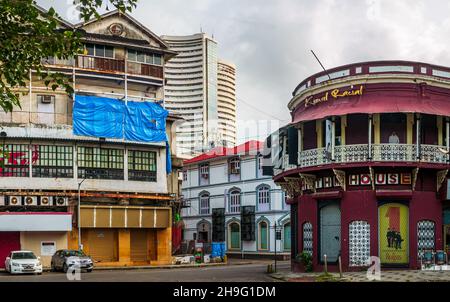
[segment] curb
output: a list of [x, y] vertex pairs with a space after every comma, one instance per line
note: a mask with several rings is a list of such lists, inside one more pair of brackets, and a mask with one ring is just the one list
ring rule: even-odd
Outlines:
[[[94, 266], [94, 271], [120, 270], [139, 270], [150, 269], [148, 270], [155, 269], [168, 269], [191, 268], [203, 268], [208, 267], [231, 266], [236, 266], [245, 265], [258, 264], [250, 261], [248, 262], [231, 263], [227, 262], [225, 263], [193, 264], [170, 265], [148, 266], [116, 266], [112, 267], [104, 266], [106, 267], [98, 266]], [[49, 272], [52, 270], [49, 268], [44, 268], [43, 271], [45, 272]], [[4, 269], [0, 269], [0, 273], [7, 271]]]
[[[199, 268], [210, 267], [225, 266], [229, 264], [227, 263], [213, 263], [209, 264], [198, 264], [190, 265], [192, 264], [186, 265], [171, 265], [149, 266], [128, 266], [106, 267], [108, 266], [102, 267], [94, 266], [94, 271], [98, 271], [103, 270], [103, 271], [110, 270], [133, 270], [154, 269], [168, 269], [189, 268]], [[52, 270], [49, 268], [44, 268], [43, 271], [45, 272], [49, 272]], [[6, 272], [6, 270], [4, 269], [0, 269], [0, 272]]]

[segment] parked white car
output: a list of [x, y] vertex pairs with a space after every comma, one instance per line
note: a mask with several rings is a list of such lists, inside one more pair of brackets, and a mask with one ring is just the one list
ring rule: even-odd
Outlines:
[[38, 257], [31, 251], [12, 251], [6, 259], [5, 264], [6, 271], [12, 274], [32, 273], [37, 274], [42, 274], [43, 269], [42, 264], [39, 257]]

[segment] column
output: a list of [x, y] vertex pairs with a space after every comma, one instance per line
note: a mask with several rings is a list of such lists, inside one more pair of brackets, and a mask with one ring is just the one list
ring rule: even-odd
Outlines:
[[343, 116], [341, 116], [341, 145], [345, 145], [346, 143], [346, 134], [347, 120], [347, 116], [345, 115]]
[[374, 144], [381, 144], [381, 140], [380, 123], [380, 113], [379, 115], [378, 113], [373, 115], [374, 136]]
[[322, 140], [322, 120], [316, 120], [316, 132], [317, 148], [321, 148], [323, 147]]
[[[450, 149], [450, 121], [448, 117], [446, 117], [446, 148], [448, 152]], [[449, 161], [449, 158], [450, 154], [448, 155], [447, 154], [447, 161]]]
[[417, 113], [416, 116], [416, 159], [420, 160], [421, 154], [420, 146], [421, 144], [421, 134], [420, 136], [421, 128], [421, 119], [420, 114]]
[[331, 158], [334, 162], [335, 158], [335, 144], [336, 136], [335, 125], [336, 127], [335, 121], [335, 117], [332, 117], [332, 122], [331, 126], [332, 126], [331, 130], [332, 134], [331, 145]]
[[302, 135], [303, 129], [303, 124], [300, 124], [298, 130], [298, 153], [297, 164], [300, 165], [300, 156], [301, 152], [303, 149], [303, 139]]
[[368, 124], [368, 159], [372, 159], [372, 130], [373, 118], [371, 114], [369, 115]]
[[414, 144], [413, 143], [413, 134], [414, 118], [414, 114], [412, 113], [407, 113], [407, 139], [406, 137], [407, 142], [406, 143], [410, 145]]
[[438, 144], [439, 146], [443, 146], [444, 145], [443, 140], [443, 117], [441, 116], [437, 116], [436, 120], [438, 133]]

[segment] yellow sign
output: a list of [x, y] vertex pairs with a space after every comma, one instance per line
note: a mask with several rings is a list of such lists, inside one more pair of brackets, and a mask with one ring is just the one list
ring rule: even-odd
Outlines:
[[408, 231], [408, 225], [409, 209], [406, 205], [395, 203], [388, 203], [379, 207], [379, 229], [380, 259], [382, 264], [405, 264], [409, 263], [409, 257], [408, 252], [409, 248]]
[[351, 96], [361, 96], [363, 93], [363, 85], [361, 85], [358, 89], [354, 89], [346, 90], [343, 91], [339, 89], [335, 89], [331, 91], [325, 93], [322, 97], [318, 97], [314, 98], [315, 97], [311, 96], [305, 99], [305, 107], [313, 106], [323, 102], [327, 102], [329, 100], [329, 96], [334, 99]]

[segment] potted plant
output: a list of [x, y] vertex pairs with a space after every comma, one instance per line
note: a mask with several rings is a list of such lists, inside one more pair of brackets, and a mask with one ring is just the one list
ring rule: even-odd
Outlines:
[[300, 269], [305, 272], [312, 272], [313, 270], [313, 261], [312, 256], [309, 252], [303, 251], [302, 253], [297, 255], [296, 258], [296, 262], [300, 264]]

